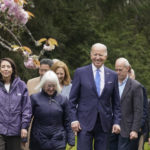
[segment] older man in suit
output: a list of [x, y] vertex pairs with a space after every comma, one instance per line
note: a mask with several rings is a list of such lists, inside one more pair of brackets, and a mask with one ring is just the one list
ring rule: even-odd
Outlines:
[[130, 65], [127, 59], [123, 58], [119, 58], [118, 60], [117, 58], [115, 65], [115, 69], [118, 75], [119, 93], [121, 101], [121, 131], [119, 135], [111, 135], [111, 140], [110, 138], [111, 143], [110, 146], [110, 150], [130, 150], [131, 141], [137, 138], [138, 138], [138, 131], [139, 131], [141, 127], [143, 108], [143, 93], [141, 85], [139, 82], [128, 77], [128, 72], [130, 68]]
[[[141, 128], [138, 134], [138, 138], [136, 140], [132, 140], [131, 144], [130, 145], [130, 149], [135, 150], [143, 150], [144, 148], [144, 141], [146, 134], [148, 130], [148, 102], [147, 93], [145, 87], [142, 85], [141, 84], [143, 91], [143, 115], [141, 124]], [[135, 80], [135, 73], [133, 69], [132, 68], [128, 71], [130, 71], [129, 74], [129, 76], [130, 78]]]
[[[74, 132], [74, 133], [78, 135], [77, 140], [78, 140], [77, 145], [77, 150], [91, 150], [94, 148], [94, 150], [106, 150], [108, 142], [108, 136], [111, 129], [115, 133], [120, 133], [120, 101], [118, 87], [118, 78], [116, 73], [103, 65], [107, 57], [107, 47], [100, 43], [95, 43], [91, 48], [91, 56], [92, 64], [79, 68], [76, 70], [73, 81], [70, 96], [70, 106], [71, 126]], [[93, 145], [93, 138], [94, 139], [94, 147]]]

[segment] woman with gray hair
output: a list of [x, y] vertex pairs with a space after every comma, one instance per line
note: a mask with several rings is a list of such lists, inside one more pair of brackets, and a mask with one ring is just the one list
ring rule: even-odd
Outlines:
[[61, 90], [57, 76], [53, 71], [49, 71], [44, 74], [44, 75], [41, 80], [40, 83], [37, 88], [42, 88], [41, 92], [34, 94], [31, 96], [32, 108], [33, 115], [34, 117], [32, 126], [31, 130], [30, 141], [30, 150], [65, 150], [67, 142], [70, 146], [74, 146], [75, 142], [74, 137], [74, 135], [71, 129], [70, 124], [68, 113], [68, 102], [67, 98], [62, 96], [60, 93]]

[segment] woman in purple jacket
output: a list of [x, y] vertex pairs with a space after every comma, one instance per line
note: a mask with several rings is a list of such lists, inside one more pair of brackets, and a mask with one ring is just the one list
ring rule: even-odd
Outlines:
[[21, 148], [21, 139], [23, 139], [27, 137], [27, 130], [30, 122], [31, 116], [31, 105], [26, 85], [17, 75], [16, 66], [12, 59], [8, 58], [4, 58], [0, 60], [0, 150], [20, 150]]
[[67, 142], [70, 146], [70, 150], [75, 143], [75, 141], [73, 131], [72, 132], [69, 116], [68, 109], [68, 99], [60, 94], [61, 89], [59, 83], [59, 81], [56, 74], [52, 71], [47, 71], [42, 78], [38, 87], [41, 89], [41, 92], [31, 95], [32, 109], [33, 115], [34, 117], [31, 130], [30, 139], [30, 150], [65, 150]]

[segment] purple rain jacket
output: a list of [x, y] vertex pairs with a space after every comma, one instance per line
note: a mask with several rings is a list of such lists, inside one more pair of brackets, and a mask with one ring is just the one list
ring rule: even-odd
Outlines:
[[25, 82], [19, 79], [21, 78], [18, 77], [14, 79], [14, 80], [10, 86], [9, 94], [6, 90], [3, 83], [1, 81], [0, 84], [0, 134], [8, 136], [20, 136], [20, 133], [21, 129], [26, 129], [28, 128], [30, 123], [32, 110], [31, 109], [31, 103], [30, 99], [28, 95], [28, 91]]

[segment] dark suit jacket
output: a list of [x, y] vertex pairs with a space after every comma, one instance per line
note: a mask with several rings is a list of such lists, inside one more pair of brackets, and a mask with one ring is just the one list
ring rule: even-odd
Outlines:
[[68, 98], [56, 93], [51, 96], [50, 96], [46, 93], [43, 91], [40, 92], [31, 96], [32, 108], [33, 116], [34, 116], [31, 130], [30, 139], [30, 149], [35, 150], [51, 150], [62, 149], [66, 147], [66, 142], [71, 145], [74, 145], [75, 143], [74, 135], [71, 129], [70, 125], [68, 103]]
[[141, 132], [144, 133], [148, 131], [148, 101], [147, 94], [146, 90], [143, 85], [141, 85], [143, 90], [143, 114], [142, 121], [141, 130], [142, 128]]
[[98, 114], [99, 113], [100, 118], [102, 127], [105, 132], [111, 131], [110, 130], [113, 124], [120, 124], [120, 101], [118, 87], [118, 79], [117, 74], [113, 71], [105, 67], [104, 66], [105, 85], [102, 93], [100, 97], [98, 96], [92, 70], [92, 65], [88, 65], [77, 69], [75, 73], [70, 94], [70, 112], [71, 120], [74, 121], [78, 120], [80, 122], [81, 128], [87, 130], [87, 131], [91, 131], [94, 127]]
[[143, 110], [143, 91], [141, 85], [138, 81], [128, 78], [127, 82], [124, 89], [123, 93], [121, 97], [121, 133], [120, 133], [122, 137], [129, 137], [129, 135], [131, 131], [135, 131], [138, 132], [141, 127], [142, 118]]

